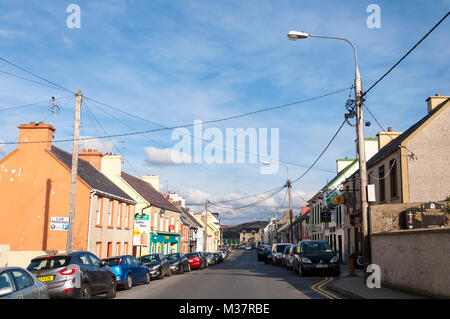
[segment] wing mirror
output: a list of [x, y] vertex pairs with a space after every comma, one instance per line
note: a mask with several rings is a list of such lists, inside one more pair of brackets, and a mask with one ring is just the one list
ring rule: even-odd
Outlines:
[[6, 288], [1, 288], [0, 291], [0, 297], [3, 296], [9, 295], [10, 294], [14, 292], [14, 288], [12, 287], [4, 287]]

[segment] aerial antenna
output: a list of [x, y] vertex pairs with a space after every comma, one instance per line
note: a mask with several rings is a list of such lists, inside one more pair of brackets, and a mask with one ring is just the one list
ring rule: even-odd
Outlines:
[[49, 101], [49, 110], [53, 113], [54, 117], [53, 127], [54, 126], [56, 126], [56, 115], [60, 110], [60, 106], [61, 104], [59, 100], [56, 100], [54, 96], [52, 96], [52, 97]]

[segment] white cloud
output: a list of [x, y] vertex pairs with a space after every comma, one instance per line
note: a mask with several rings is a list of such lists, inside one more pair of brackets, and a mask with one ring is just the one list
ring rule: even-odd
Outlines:
[[96, 138], [90, 139], [84, 139], [83, 141], [83, 138], [91, 138], [88, 136], [80, 136], [80, 138], [79, 145], [80, 149], [96, 149], [103, 153], [113, 152], [116, 148], [114, 147], [118, 144], [117, 143], [112, 141], [107, 141], [100, 139]]
[[158, 165], [174, 165], [186, 163], [192, 163], [191, 156], [185, 153], [173, 150], [168, 148], [164, 149], [160, 149], [153, 147], [147, 147], [145, 149], [147, 157], [146, 156], [146, 161], [151, 164]]

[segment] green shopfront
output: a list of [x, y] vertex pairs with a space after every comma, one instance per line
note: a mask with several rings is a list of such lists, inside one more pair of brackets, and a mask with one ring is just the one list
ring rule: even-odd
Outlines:
[[159, 253], [166, 254], [178, 252], [180, 251], [180, 246], [181, 234], [172, 232], [157, 232], [157, 234], [151, 232], [149, 245], [151, 253]]

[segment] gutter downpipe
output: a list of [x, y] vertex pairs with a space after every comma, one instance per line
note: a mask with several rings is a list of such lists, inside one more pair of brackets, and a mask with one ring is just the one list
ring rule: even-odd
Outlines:
[[89, 218], [88, 235], [87, 245], [87, 249], [89, 252], [90, 242], [91, 224], [92, 207], [93, 203], [93, 197], [96, 193], [96, 191], [94, 188], [92, 191], [91, 189], [90, 201]]

